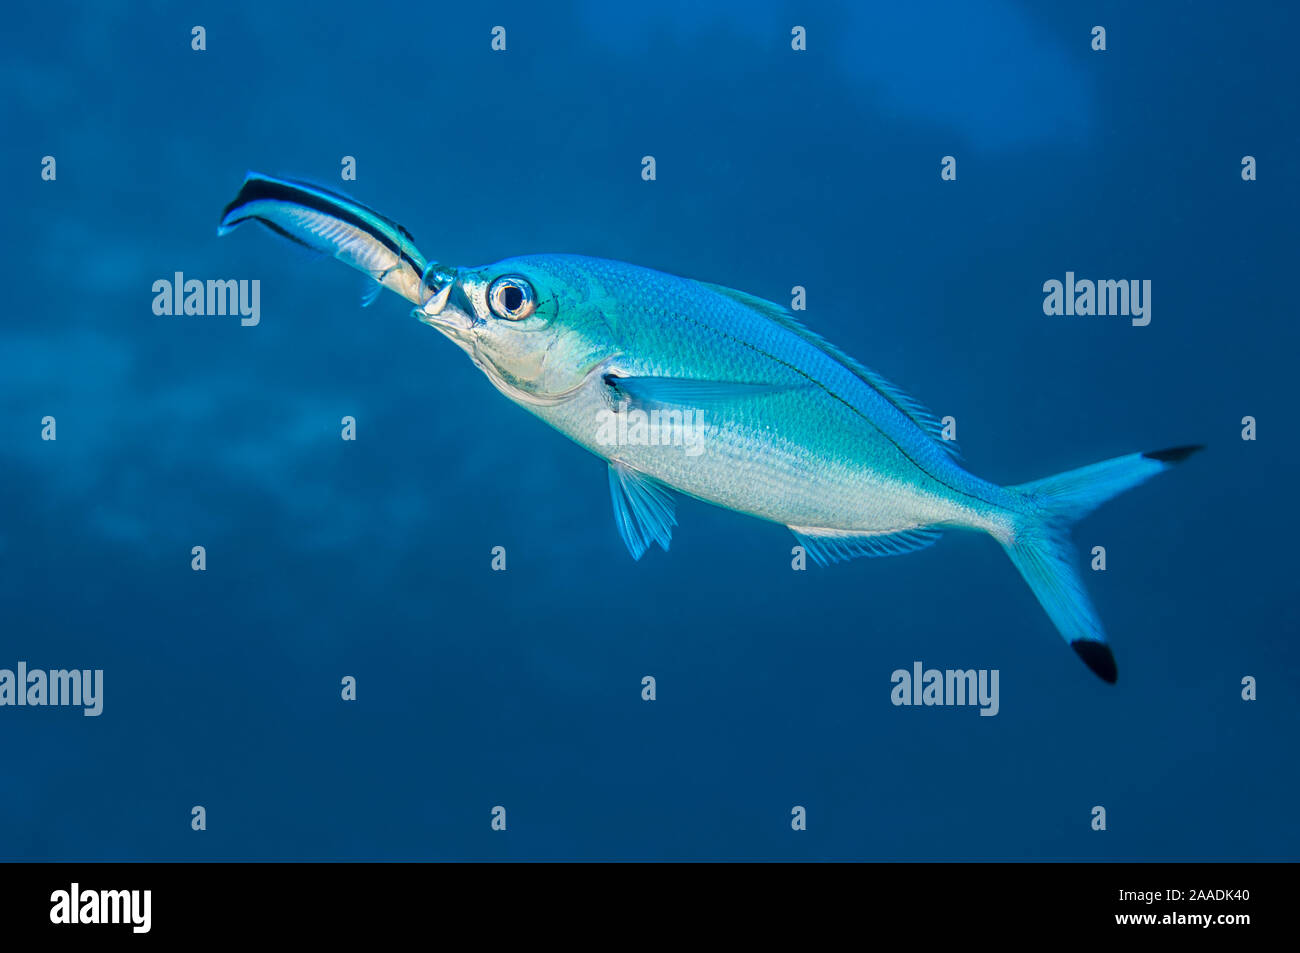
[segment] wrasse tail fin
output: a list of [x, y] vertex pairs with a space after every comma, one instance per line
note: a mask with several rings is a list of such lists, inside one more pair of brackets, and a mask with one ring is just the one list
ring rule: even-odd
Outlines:
[[1117, 681], [1117, 667], [1097, 613], [1083, 585], [1076, 551], [1069, 537], [1069, 526], [1106, 501], [1181, 462], [1203, 447], [1185, 446], [1161, 451], [1134, 453], [1009, 488], [1023, 496], [1024, 505], [1014, 539], [1003, 546], [1060, 633], [1090, 669], [1109, 684]]

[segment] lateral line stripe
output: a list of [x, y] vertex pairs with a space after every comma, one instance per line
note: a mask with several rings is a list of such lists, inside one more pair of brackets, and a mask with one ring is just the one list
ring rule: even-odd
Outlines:
[[[927, 476], [958, 495], [996, 507], [998, 504], [977, 495], [953, 486], [931, 472], [851, 402], [822, 382], [817, 380], [799, 368], [754, 344], [736, 337], [718, 328], [687, 315], [676, 315], [681, 318], [737, 343], [797, 373], [851, 410], [883, 436], [911, 463]], [[914, 420], [907, 418], [913, 426], [917, 426]], [[924, 432], [917, 428], [924, 437]]]

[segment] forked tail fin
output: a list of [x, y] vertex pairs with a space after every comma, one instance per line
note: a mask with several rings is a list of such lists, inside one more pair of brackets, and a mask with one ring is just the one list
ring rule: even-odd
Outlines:
[[1082, 583], [1076, 551], [1069, 537], [1070, 526], [1105, 501], [1174, 466], [1203, 447], [1185, 446], [1165, 450], [1127, 455], [1009, 488], [1024, 497], [1024, 508], [1013, 540], [1002, 545], [1063, 637], [1096, 675], [1112, 685], [1117, 680], [1117, 667], [1096, 612]]

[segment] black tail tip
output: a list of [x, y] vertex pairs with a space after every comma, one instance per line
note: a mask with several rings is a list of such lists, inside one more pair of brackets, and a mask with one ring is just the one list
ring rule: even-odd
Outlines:
[[1170, 464], [1180, 463], [1195, 453], [1205, 449], [1205, 445], [1186, 445], [1157, 451], [1146, 452], [1142, 455], [1146, 458]]
[[1108, 684], [1115, 684], [1117, 680], [1117, 666], [1111, 650], [1107, 644], [1091, 640], [1081, 639], [1070, 643], [1075, 652], [1093, 672]]

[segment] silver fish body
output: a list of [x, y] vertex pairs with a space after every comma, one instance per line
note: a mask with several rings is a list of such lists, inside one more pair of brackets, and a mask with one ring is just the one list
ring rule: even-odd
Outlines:
[[[543, 395], [518, 387], [502, 386], [504, 394], [596, 454], [652, 477], [690, 496], [791, 527], [883, 536], [943, 523], [1005, 535], [1011, 531], [1011, 494], [964, 471], [951, 452], [938, 442], [936, 422], [929, 432], [852, 367], [813, 341], [774, 319], [777, 307], [694, 281], [619, 262], [575, 256], [534, 256], [497, 263], [495, 270], [534, 275], [544, 273], [582, 291], [588, 301], [619, 301], [618, 311], [571, 330], [585, 339], [575, 350], [604, 358], [585, 370], [580, 386]], [[684, 439], [610, 446], [599, 438], [602, 423], [619, 402], [604, 377], [730, 381], [760, 384], [753, 395], [723, 393], [699, 402], [694, 414], [703, 418], [703, 452], [693, 456], [683, 452]], [[564, 307], [586, 308], [581, 296]]]

